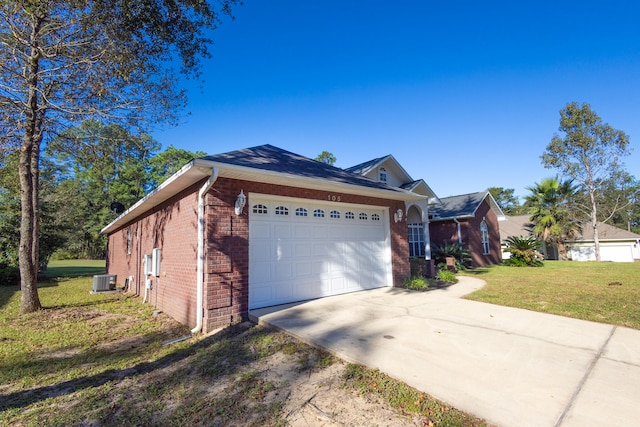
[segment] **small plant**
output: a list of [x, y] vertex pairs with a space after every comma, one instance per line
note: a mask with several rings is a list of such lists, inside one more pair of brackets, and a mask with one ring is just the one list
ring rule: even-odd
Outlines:
[[421, 276], [414, 276], [405, 280], [404, 285], [405, 288], [413, 290], [425, 290], [429, 288], [429, 283], [425, 277]]
[[437, 265], [446, 264], [446, 258], [455, 258], [456, 262], [456, 270], [465, 270], [470, 265], [471, 255], [467, 248], [466, 250], [463, 245], [459, 243], [445, 243], [441, 245], [434, 245], [433, 247], [432, 254]]
[[441, 269], [437, 272], [436, 277], [436, 279], [443, 282], [454, 283], [458, 282], [455, 276], [455, 273], [449, 270], [445, 269]]
[[534, 237], [512, 236], [506, 240], [507, 246], [506, 252], [511, 254], [510, 258], [505, 260], [504, 264], [509, 266], [520, 267], [528, 266], [535, 267], [543, 266], [543, 256], [538, 250], [540, 244], [539, 240]]

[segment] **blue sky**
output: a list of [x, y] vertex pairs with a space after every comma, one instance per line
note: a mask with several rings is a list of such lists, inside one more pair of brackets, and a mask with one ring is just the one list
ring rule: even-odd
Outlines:
[[640, 6], [637, 2], [553, 1], [519, 2], [507, 1], [421, 1], [247, 0], [235, 10], [235, 21], [227, 20], [213, 33], [212, 59], [205, 62], [202, 91], [188, 81], [190, 114], [176, 128], [158, 130], [152, 135], [163, 144], [215, 154], [268, 143], [313, 158], [326, 149], [337, 157], [336, 166], [346, 167], [392, 153], [414, 179], [423, 178], [440, 197], [485, 190], [490, 186], [514, 188], [519, 196], [528, 193], [524, 188], [556, 173], [541, 166], [540, 157], [559, 125], [559, 110], [570, 101], [585, 102], [608, 124], [629, 134], [633, 153], [626, 160], [628, 172], [640, 179]]

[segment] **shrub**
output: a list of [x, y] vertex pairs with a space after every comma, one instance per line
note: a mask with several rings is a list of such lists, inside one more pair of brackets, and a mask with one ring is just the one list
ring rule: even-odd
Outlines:
[[437, 272], [436, 277], [436, 279], [443, 282], [454, 283], [458, 282], [455, 276], [455, 273], [449, 270], [445, 269], [441, 269]]
[[10, 266], [6, 266], [0, 265], [0, 286], [10, 286], [19, 285], [20, 281], [20, 273], [18, 267]]
[[446, 264], [446, 258], [451, 257], [456, 259], [456, 270], [465, 270], [470, 265], [471, 255], [469, 251], [460, 243], [445, 243], [441, 245], [433, 245], [432, 254], [437, 265]]
[[539, 240], [533, 237], [511, 236], [506, 241], [507, 245], [506, 252], [510, 252], [511, 256], [503, 262], [505, 265], [518, 267], [529, 266], [535, 267], [544, 265], [542, 263], [543, 256], [538, 250], [540, 244]]
[[429, 283], [425, 277], [421, 276], [414, 276], [405, 280], [404, 285], [405, 288], [413, 290], [425, 290], [429, 288]]

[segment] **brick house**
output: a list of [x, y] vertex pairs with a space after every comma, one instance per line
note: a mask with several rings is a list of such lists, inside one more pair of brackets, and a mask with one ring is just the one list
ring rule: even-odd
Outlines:
[[107, 273], [117, 275], [118, 282], [149, 303], [183, 323], [193, 327], [193, 332], [207, 331], [246, 319], [250, 309], [385, 286], [400, 286], [410, 273], [407, 216], [407, 207], [427, 206], [434, 197], [424, 182], [416, 182], [408, 189], [371, 179], [360, 174], [330, 166], [269, 145], [264, 145], [193, 160], [144, 198], [131, 207], [101, 231], [108, 236]]
[[346, 169], [346, 170], [386, 184], [424, 196], [423, 200], [408, 202], [406, 206], [406, 219], [410, 257], [424, 258], [429, 261], [429, 270], [434, 271], [431, 253], [432, 245], [440, 245], [444, 243], [462, 243], [471, 253], [473, 266], [482, 266], [500, 263], [502, 259], [498, 221], [502, 221], [506, 217], [490, 193], [482, 192], [443, 198], [438, 198], [423, 179], [414, 180], [397, 161], [392, 155], [386, 155]]
[[502, 257], [499, 221], [505, 220], [505, 215], [489, 192], [474, 193], [443, 198], [440, 205], [435, 206], [430, 212], [430, 228], [431, 244], [440, 245], [444, 243], [460, 243], [470, 252], [473, 267], [485, 266], [501, 263]]

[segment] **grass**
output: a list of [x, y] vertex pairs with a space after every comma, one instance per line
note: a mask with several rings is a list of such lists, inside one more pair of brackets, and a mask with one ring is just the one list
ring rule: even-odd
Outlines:
[[[175, 322], [163, 314], [153, 317], [153, 307], [141, 304], [140, 299], [122, 294], [90, 294], [92, 279], [81, 275], [102, 272], [98, 263], [85, 262], [76, 266], [71, 262], [61, 262], [50, 265], [49, 274], [64, 275], [40, 284], [40, 298], [45, 310], [23, 316], [19, 314], [20, 293], [18, 287], [0, 287], [0, 401], [0, 425], [40, 426], [107, 425], [111, 426], [216, 425], [281, 426], [287, 424], [285, 408], [294, 391], [292, 383], [306, 383], [310, 375], [341, 362], [328, 353], [302, 343], [280, 331], [250, 324], [234, 325], [215, 335], [186, 340], [172, 345], [162, 345], [165, 341], [188, 334], [188, 328]], [[402, 417], [406, 413], [420, 414], [436, 425], [486, 425], [481, 421], [450, 408], [451, 419], [448, 414], [433, 415], [435, 409], [447, 406], [388, 377], [384, 382], [380, 372], [348, 364], [341, 392], [379, 397], [391, 403]], [[372, 381], [380, 385], [368, 390], [360, 385]], [[280, 369], [285, 379], [271, 375], [275, 369]], [[429, 403], [411, 405], [415, 399]]]
[[391, 403], [391, 407], [409, 414], [420, 414], [425, 418], [423, 422], [425, 426], [441, 425], [446, 426], [474, 426], [485, 425], [484, 421], [464, 413], [443, 403], [377, 370], [373, 370], [356, 364], [348, 364], [345, 376], [345, 387], [351, 388], [364, 395], [375, 395]]
[[89, 276], [101, 274], [105, 274], [106, 271], [105, 260], [51, 260], [48, 265], [47, 270], [44, 275], [47, 277], [57, 278], [64, 277], [76, 277]]
[[555, 261], [545, 261], [544, 267], [518, 267], [496, 266], [465, 271], [458, 274], [476, 276], [486, 281], [488, 285], [466, 297], [468, 299], [548, 313], [592, 321], [640, 329], [640, 263], [610, 263]]

